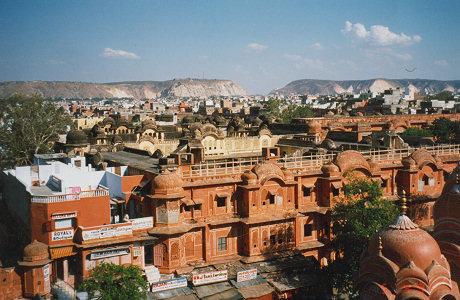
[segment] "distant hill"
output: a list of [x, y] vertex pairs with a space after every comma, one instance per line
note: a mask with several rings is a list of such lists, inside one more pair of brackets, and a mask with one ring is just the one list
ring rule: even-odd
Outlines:
[[409, 88], [414, 90], [415, 92], [423, 94], [429, 94], [438, 93], [444, 90], [447, 90], [456, 93], [460, 93], [460, 80], [444, 81], [420, 79], [380, 79], [358, 80], [350, 80], [340, 81], [326, 80], [305, 79], [301, 80], [293, 81], [286, 85], [285, 87], [273, 90], [270, 94], [278, 94], [287, 96], [293, 94], [327, 95], [332, 95], [344, 93], [349, 93], [356, 94], [369, 91], [374, 92], [381, 92], [392, 87], [394, 89], [398, 87], [403, 88]]
[[59, 98], [75, 99], [94, 98], [122, 98], [149, 99], [161, 97], [198, 97], [221, 96], [236, 96], [247, 95], [246, 90], [232, 81], [228, 80], [186, 79], [176, 79], [165, 81], [134, 81], [130, 82], [98, 83], [74, 82], [48, 81], [26, 81], [0, 82], [0, 98], [6, 98], [15, 94], [19, 94], [29, 96], [34, 94], [38, 94], [46, 98], [50, 98], [54, 99]]

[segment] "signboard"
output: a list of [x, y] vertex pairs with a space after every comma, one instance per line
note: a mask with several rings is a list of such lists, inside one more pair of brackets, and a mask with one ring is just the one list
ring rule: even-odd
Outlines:
[[227, 280], [227, 270], [223, 270], [221, 271], [216, 271], [205, 273], [197, 274], [193, 274], [193, 284], [196, 286], [204, 284], [218, 282]]
[[187, 277], [181, 277], [177, 278], [164, 281], [162, 281], [152, 284], [151, 288], [151, 292], [157, 292], [176, 288], [185, 287], [187, 286]]
[[240, 282], [255, 279], [257, 276], [257, 269], [255, 268], [253, 269], [241, 271], [237, 273], [237, 282]]
[[64, 240], [73, 239], [74, 235], [74, 231], [73, 229], [69, 229], [69, 230], [56, 231], [52, 232], [52, 241], [57, 241]]
[[141, 256], [142, 254], [142, 247], [133, 247], [133, 256], [136, 257]]
[[129, 247], [123, 247], [119, 248], [113, 248], [96, 251], [91, 252], [91, 259], [94, 260], [110, 257], [117, 256], [126, 255], [130, 253], [130, 251]]
[[67, 213], [61, 213], [53, 214], [52, 213], [51, 218], [55, 220], [60, 219], [62, 219], [73, 218], [77, 216], [77, 212], [69, 212]]
[[146, 217], [144, 218], [139, 218], [131, 220], [129, 221], [132, 221], [132, 228], [133, 230], [137, 230], [144, 229], [153, 228], [153, 217]]
[[44, 281], [46, 282], [50, 280], [50, 268], [49, 264], [46, 264], [43, 268]]
[[82, 236], [83, 240], [102, 239], [102, 238], [115, 237], [125, 235], [132, 235], [132, 227], [130, 223], [129, 225], [125, 226], [113, 227], [115, 226], [107, 227], [103, 227], [99, 229], [82, 231]]

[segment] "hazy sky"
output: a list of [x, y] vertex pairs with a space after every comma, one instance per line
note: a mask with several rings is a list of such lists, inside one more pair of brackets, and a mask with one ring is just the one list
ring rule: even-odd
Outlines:
[[103, 82], [143, 80], [165, 80], [185, 77], [234, 80], [251, 93], [265, 93], [298, 79], [348, 79], [393, 78], [460, 79], [460, 1], [411, 1], [405, 0], [387, 1], [327, 1], [251, 1], [191, 1], [147, 1], [137, 0], [125, 1], [105, 0], [89, 1], [38, 1], [2, 0], [0, 8], [0, 81], [29, 80], [45, 80]]

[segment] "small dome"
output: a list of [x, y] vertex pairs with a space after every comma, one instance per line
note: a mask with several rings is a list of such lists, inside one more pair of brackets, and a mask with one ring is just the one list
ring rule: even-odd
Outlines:
[[331, 162], [328, 163], [323, 165], [321, 169], [321, 171], [325, 174], [329, 175], [333, 173], [337, 173], [340, 172], [340, 171], [337, 165], [336, 165]]
[[147, 119], [142, 122], [142, 126], [144, 130], [149, 129], [155, 129], [157, 128], [156, 123], [155, 121], [150, 119]]
[[348, 150], [342, 152], [338, 154], [334, 161], [335, 164], [339, 167], [341, 172], [345, 172], [350, 169], [358, 169], [358, 168], [367, 170], [369, 172], [370, 168], [369, 164], [360, 152], [353, 150]]
[[178, 176], [175, 172], [173, 173], [167, 170], [165, 172], [156, 176], [153, 180], [152, 187], [152, 191], [156, 199], [157, 198], [183, 198], [183, 182], [180, 176]]
[[249, 185], [250, 184], [256, 184], [257, 180], [257, 175], [254, 173], [248, 170], [242, 174], [241, 178], [244, 183], [245, 184]]
[[278, 165], [273, 163], [263, 162], [263, 163], [256, 165], [251, 171], [256, 174], [257, 178], [258, 178], [259, 182], [267, 180], [274, 178], [276, 178], [280, 179], [284, 181], [285, 180], [285, 176], [283, 172]]
[[321, 124], [317, 121], [313, 120], [308, 123], [308, 133], [312, 134], [319, 133], [321, 132], [322, 128]]
[[412, 261], [419, 268], [423, 270], [428, 268], [434, 260], [440, 263], [442, 262], [441, 251], [437, 243], [433, 237], [425, 231], [421, 229], [406, 216], [402, 215], [397, 218], [394, 222], [373, 237], [369, 244], [368, 253], [376, 253], [379, 247], [378, 236], [382, 237], [381, 238], [383, 250], [382, 251], [383, 255], [401, 268]]
[[49, 259], [49, 254], [47, 245], [36, 240], [34, 240], [34, 241], [26, 246], [23, 251], [23, 261], [26, 262], [36, 262], [45, 260]]
[[114, 144], [119, 143], [123, 143], [123, 141], [122, 137], [121, 137], [118, 135], [114, 135], [112, 139], [112, 143]]
[[67, 135], [66, 138], [66, 144], [70, 145], [87, 144], [88, 142], [87, 136], [85, 132], [80, 130], [70, 130]]

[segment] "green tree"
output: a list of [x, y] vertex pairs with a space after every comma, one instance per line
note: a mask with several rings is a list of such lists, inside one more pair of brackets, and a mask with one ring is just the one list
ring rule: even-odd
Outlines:
[[131, 299], [135, 300], [140, 299], [146, 299], [146, 293], [148, 288], [148, 284], [142, 276], [142, 270], [138, 266], [132, 265], [126, 267], [122, 265], [116, 265], [112, 263], [103, 263], [90, 270], [90, 277], [84, 280], [77, 290], [82, 291], [86, 291], [89, 295], [89, 299], [112, 300], [120, 300]]
[[377, 231], [389, 224], [397, 217], [398, 211], [395, 205], [382, 197], [382, 189], [379, 182], [372, 182], [368, 179], [356, 177], [352, 174], [348, 176], [349, 183], [344, 186], [344, 197], [336, 200], [331, 215], [333, 236], [330, 247], [336, 254], [336, 260], [331, 263], [327, 269], [328, 276], [332, 286], [342, 293], [347, 293], [353, 296], [353, 276], [359, 269], [359, 262], [361, 254], [368, 243], [369, 238]]
[[429, 129], [423, 129], [416, 127], [408, 127], [402, 134], [403, 136], [407, 136], [424, 137], [432, 137], [433, 135], [432, 131]]
[[450, 143], [455, 141], [455, 135], [459, 132], [459, 128], [460, 122], [456, 122], [452, 121], [451, 120], [444, 117], [442, 117], [433, 121], [432, 125], [430, 126], [430, 130], [432, 131], [437, 143]]
[[431, 95], [425, 97], [425, 100], [433, 100], [433, 99], [446, 101], [455, 99], [454, 98], [453, 93], [449, 91], [443, 91], [437, 94]]
[[281, 119], [282, 117], [284, 123], [287, 124], [291, 123], [291, 120], [295, 118], [306, 118], [313, 117], [314, 115], [310, 105], [299, 105], [301, 106], [295, 105], [289, 105], [288, 107], [281, 112]]
[[265, 104], [265, 108], [267, 112], [267, 114], [275, 118], [277, 118], [281, 117], [282, 106], [286, 105], [285, 104], [285, 100], [274, 98], [269, 98], [269, 99]]
[[38, 96], [27, 97], [19, 96], [13, 96], [7, 99], [0, 100], [0, 150], [1, 168], [8, 168], [23, 165], [32, 164], [34, 155], [40, 153], [46, 153], [52, 151], [54, 144], [58, 139], [58, 134], [66, 132], [67, 126], [72, 124], [72, 120], [63, 108], [58, 108], [50, 102], [45, 100]]

